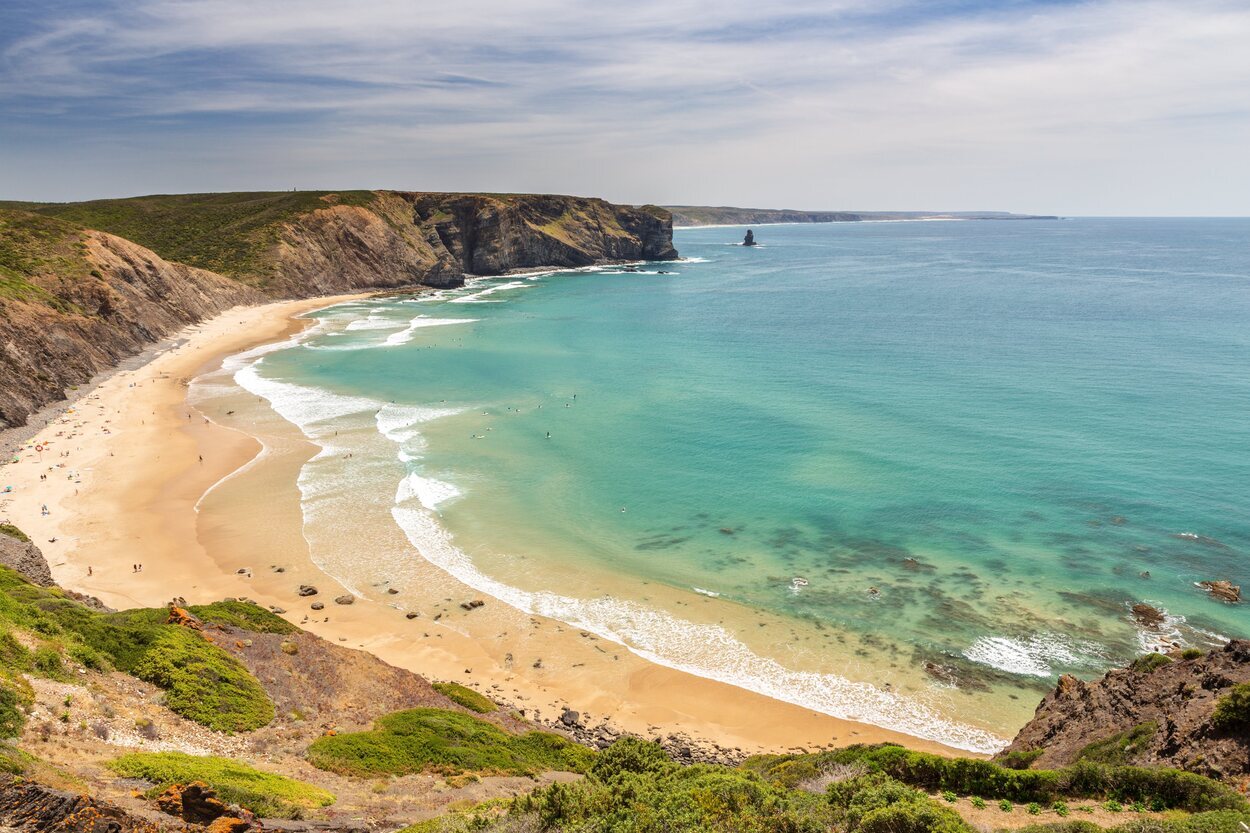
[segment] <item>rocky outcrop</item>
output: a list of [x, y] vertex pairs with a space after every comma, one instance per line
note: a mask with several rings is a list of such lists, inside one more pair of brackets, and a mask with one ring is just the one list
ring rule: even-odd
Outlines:
[[3, 529], [0, 529], [0, 564], [14, 570], [34, 584], [45, 587], [50, 587], [54, 584], [47, 561], [38, 547], [28, 540], [22, 540], [5, 533]]
[[1041, 751], [1033, 765], [1040, 769], [1072, 764], [1094, 744], [1111, 747], [1128, 764], [1173, 766], [1213, 777], [1229, 778], [1250, 774], [1250, 737], [1246, 733], [1221, 729], [1211, 723], [1216, 703], [1236, 685], [1250, 682], [1250, 640], [1234, 640], [1222, 649], [1189, 660], [1176, 653], [1169, 662], [1137, 663], [1138, 670], [1124, 669], [1111, 671], [1100, 680], [1085, 682], [1065, 674], [1055, 689], [1042, 700], [1033, 718], [1019, 733], [1002, 755]]
[[84, 795], [65, 792], [7, 775], [0, 775], [0, 825], [23, 831], [55, 831], [59, 833], [158, 833], [166, 831], [187, 829], [180, 824], [156, 824], [131, 814], [111, 804]]

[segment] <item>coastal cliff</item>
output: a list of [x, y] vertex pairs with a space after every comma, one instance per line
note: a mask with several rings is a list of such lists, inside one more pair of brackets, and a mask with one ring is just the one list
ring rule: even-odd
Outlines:
[[674, 259], [671, 216], [663, 208], [617, 206], [599, 199], [543, 195], [440, 194], [386, 191], [256, 193], [159, 196], [65, 204], [7, 203], [0, 207], [0, 428], [23, 425], [34, 410], [62, 398], [65, 391], [182, 327], [241, 304], [366, 290], [460, 286], [467, 276], [489, 276], [534, 267], [580, 267], [600, 262]]
[[1037, 768], [1055, 768], [1085, 760], [1106, 763], [1173, 767], [1217, 778], [1243, 778], [1250, 774], [1250, 640], [1233, 640], [1222, 649], [1203, 654], [1198, 651], [1168, 655], [1152, 654], [1141, 658], [1128, 668], [1112, 670], [1099, 680], [1087, 682], [1066, 674], [1039, 705], [1032, 720], [1023, 727], [1000, 758], [1028, 758]]

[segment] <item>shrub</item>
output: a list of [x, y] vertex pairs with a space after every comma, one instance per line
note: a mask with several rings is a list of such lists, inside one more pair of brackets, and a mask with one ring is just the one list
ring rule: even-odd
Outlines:
[[553, 770], [586, 772], [594, 756], [590, 750], [551, 733], [533, 732], [522, 735], [511, 735], [494, 725], [462, 713], [430, 708], [420, 708], [391, 714], [377, 720], [372, 731], [322, 737], [310, 746], [307, 757], [314, 766], [341, 774], [363, 776], [389, 774], [400, 775], [430, 771], [448, 775], [470, 772], [529, 774]]
[[1050, 808], [1060, 817], [1065, 817], [1069, 815], [1069, 809], [1066, 803], [1062, 801], [1055, 801]]
[[863, 776], [833, 786], [829, 792], [829, 803], [838, 809], [848, 831], [852, 833], [970, 833], [970, 829], [957, 813], [936, 803], [923, 793], [889, 777], [878, 774]]
[[31, 539], [24, 532], [14, 525], [7, 523], [0, 523], [0, 534], [13, 538], [24, 543], [31, 543]]
[[1123, 805], [1118, 801], [1112, 799], [1104, 803], [1104, 808], [1108, 811], [1117, 813], [1123, 811]]
[[978, 796], [973, 796], [970, 801], [974, 808], [979, 809], [986, 809], [987, 805], [986, 801], [982, 798]]
[[1172, 663], [1174, 661], [1170, 657], [1157, 652], [1144, 655], [1135, 659], [1128, 668], [1132, 671], [1140, 673], [1149, 673], [1161, 667]]
[[60, 653], [53, 648], [46, 646], [39, 648], [34, 652], [32, 666], [35, 673], [52, 678], [60, 678], [64, 676], [64, 668]]
[[109, 768], [123, 777], [140, 779], [156, 784], [153, 795], [173, 784], [183, 784], [193, 781], [202, 781], [214, 789], [223, 800], [240, 805], [262, 816], [281, 818], [298, 818], [307, 810], [326, 806], [336, 801], [333, 795], [315, 786], [278, 775], [264, 772], [232, 759], [194, 756], [176, 752], [128, 754], [108, 763]]
[[1002, 799], [998, 804], [1000, 810], [1005, 813], [1011, 813], [1013, 809], [1013, 803], [1006, 799]]
[[275, 717], [275, 709], [264, 690], [239, 662], [192, 631], [175, 626], [163, 631], [143, 658], [133, 668], [133, 674], [166, 690], [166, 705], [174, 712], [217, 731], [248, 731], [267, 725]]
[[498, 705], [485, 696], [473, 690], [455, 682], [435, 682], [432, 687], [437, 691], [459, 705], [478, 713], [484, 714], [498, 711]]
[[225, 625], [252, 632], [285, 635], [300, 633], [300, 628], [277, 615], [252, 603], [233, 600], [216, 602], [208, 605], [190, 606], [189, 611], [205, 623]]
[[1222, 697], [1217, 701], [1212, 718], [1212, 724], [1220, 729], [1229, 731], [1250, 728], [1250, 683], [1243, 683], [1233, 687], [1230, 693]]
[[1077, 759], [1106, 764], [1121, 765], [1126, 764], [1136, 754], [1146, 749], [1157, 733], [1158, 726], [1157, 722], [1151, 721], [1086, 745], [1078, 754]]
[[773, 772], [788, 773], [801, 767], [808, 770], [835, 765], [858, 764], [870, 772], [884, 773], [927, 792], [949, 790], [960, 794], [985, 796], [1020, 803], [1049, 803], [1060, 798], [1116, 799], [1122, 801], [1148, 801], [1157, 797], [1169, 808], [1199, 811], [1248, 808], [1246, 800], [1230, 787], [1204, 777], [1171, 769], [1105, 765], [1084, 760], [1061, 770], [1012, 770], [984, 760], [942, 757], [887, 744], [872, 746], [863, 745], [812, 755], [771, 756], [747, 760], [744, 766], [771, 780]]
[[942, 793], [943, 799], [950, 803], [955, 803], [957, 800], [957, 796], [954, 792], [947, 790]]
[[1197, 648], [1189, 648], [1182, 651], [1181, 656], [1183, 660], [1191, 660], [1199, 658], [1205, 655], [1205, 652]]
[[1028, 814], [1033, 815], [1040, 815], [1042, 811], [1041, 807], [1037, 802], [1032, 802], [1027, 805], [1026, 810]]
[[1021, 770], [1029, 769], [1033, 763], [1043, 754], [1044, 749], [1036, 749], [1027, 751], [1015, 750], [1001, 754], [995, 759], [995, 763], [1010, 769]]
[[31, 700], [26, 691], [20, 689], [18, 681], [9, 681], [0, 675], [0, 739], [18, 738], [25, 723], [25, 715], [23, 709]]

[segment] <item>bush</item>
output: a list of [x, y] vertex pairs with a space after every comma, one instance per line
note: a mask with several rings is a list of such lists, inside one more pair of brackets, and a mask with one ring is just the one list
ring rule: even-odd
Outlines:
[[1221, 730], [1232, 731], [1243, 729], [1250, 729], [1250, 683], [1243, 683], [1233, 687], [1230, 693], [1222, 697], [1217, 701], [1212, 718], [1212, 724]]
[[298, 818], [307, 810], [328, 806], [336, 800], [333, 795], [317, 787], [282, 776], [261, 771], [235, 760], [217, 757], [200, 757], [177, 752], [128, 754], [108, 763], [108, 767], [122, 777], [141, 779], [156, 784], [153, 795], [173, 784], [185, 784], [192, 781], [201, 781], [209, 785], [225, 802], [238, 804], [261, 816], [280, 818]]
[[432, 687], [437, 691], [454, 702], [472, 711], [483, 714], [494, 712], [498, 710], [498, 705], [484, 695], [455, 682], [435, 682]]
[[1086, 745], [1077, 755], [1078, 760], [1083, 760], [1106, 764], [1119, 765], [1127, 764], [1134, 755], [1148, 748], [1158, 731], [1158, 722], [1151, 721]]
[[60, 678], [64, 676], [64, 669], [60, 653], [53, 648], [45, 646], [39, 648], [34, 652], [32, 662], [32, 670], [39, 675], [52, 678]]
[[970, 829], [960, 816], [951, 809], [940, 806], [923, 793], [889, 777], [878, 774], [848, 780], [829, 787], [829, 800], [851, 833], [970, 833]]
[[1214, 780], [1172, 769], [1105, 765], [1084, 760], [1061, 770], [1012, 770], [987, 761], [962, 758], [947, 758], [886, 744], [873, 746], [860, 745], [813, 755], [772, 756], [749, 759], [743, 766], [772, 781], [775, 772], [787, 779], [795, 771], [815, 771], [835, 765], [858, 765], [870, 772], [884, 773], [904, 783], [932, 793], [947, 790], [960, 794], [982, 796], [1022, 803], [1049, 803], [1061, 798], [1116, 799], [1122, 801], [1162, 801], [1166, 807], [1196, 812], [1223, 809], [1243, 810], [1250, 806], [1236, 791]]
[[1144, 655], [1134, 660], [1129, 666], [1129, 670], [1140, 673], [1149, 673], [1161, 667], [1172, 663], [1174, 661], [1169, 657], [1157, 652]]
[[277, 615], [252, 603], [232, 600], [216, 602], [208, 605], [190, 606], [189, 611], [205, 623], [229, 626], [252, 632], [285, 635], [300, 633], [300, 628]]
[[13, 538], [24, 543], [31, 543], [31, 539], [24, 532], [14, 525], [6, 523], [0, 523], [0, 534]]
[[553, 770], [584, 772], [590, 767], [594, 753], [557, 735], [539, 732], [512, 735], [492, 724], [462, 713], [430, 708], [421, 708], [390, 714], [377, 720], [372, 731], [322, 737], [310, 746], [307, 757], [314, 766], [341, 774], [361, 776], [390, 774], [401, 775], [430, 771], [448, 775], [470, 772], [483, 772], [526, 775]]
[[249, 731], [267, 725], [275, 717], [275, 709], [264, 690], [237, 660], [193, 631], [174, 626], [162, 632], [142, 659], [133, 667], [132, 674], [166, 690], [166, 706], [176, 713], [212, 729], [220, 731]]
[[[679, 766], [671, 761], [657, 745], [633, 738], [622, 738], [602, 753], [585, 779], [573, 784], [554, 784], [514, 800], [507, 820], [517, 827], [501, 823], [490, 830], [541, 830], [592, 831], [604, 833], [824, 833], [832, 827], [837, 810], [824, 797], [768, 783], [753, 773], [712, 765]], [[887, 829], [901, 833], [918, 833], [929, 828], [893, 827], [867, 827], [864, 833], [884, 833]], [[967, 833], [957, 828], [942, 833]]]
[[942, 793], [943, 799], [950, 803], [955, 803], [957, 800], [957, 796], [954, 792], [947, 790]]
[[1013, 810], [1013, 806], [1012, 802], [1006, 799], [1002, 799], [998, 804], [1000, 810], [1005, 813], [1011, 813]]
[[1181, 656], [1183, 660], [1191, 660], [1199, 658], [1205, 655], [1205, 652], [1197, 648], [1189, 648], [1182, 651]]
[[970, 802], [974, 808], [979, 809], [986, 809], [987, 805], [984, 799], [978, 796], [973, 796], [970, 800]]
[[1041, 807], [1038, 803], [1034, 802], [1027, 805], [1026, 810], [1028, 814], [1033, 815], [1040, 815], [1042, 811]]
[[0, 739], [9, 739], [18, 737], [25, 723], [25, 716], [23, 707], [29, 704], [32, 698], [21, 688], [18, 680], [10, 681], [0, 675]]
[[1000, 754], [994, 762], [1006, 768], [1018, 770], [1025, 770], [1030, 768], [1033, 762], [1037, 760], [1043, 753], [1043, 748], [1028, 751], [1016, 750]]

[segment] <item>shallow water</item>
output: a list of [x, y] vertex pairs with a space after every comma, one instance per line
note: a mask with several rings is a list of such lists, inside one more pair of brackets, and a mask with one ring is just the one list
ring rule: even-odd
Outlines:
[[[1092, 675], [1162, 641], [1207, 647], [1250, 632], [1250, 611], [1213, 602], [1192, 583], [1212, 577], [1250, 582], [1250, 420], [1250, 220], [1075, 220], [1052, 222], [931, 222], [774, 226], [757, 229], [760, 248], [736, 247], [744, 228], [678, 230], [675, 241], [687, 262], [495, 279], [439, 295], [355, 302], [321, 312], [319, 326], [282, 349], [235, 360], [228, 372], [324, 446], [301, 476], [309, 540], [316, 551], [318, 526], [348, 526], [365, 551], [381, 510], [404, 529], [414, 549], [384, 557], [429, 558], [485, 592], [616, 638], [653, 659], [826, 711], [977, 749], [990, 749], [1014, 731], [1060, 672]], [[1145, 600], [1170, 614], [1162, 633], [1142, 631], [1128, 610]], [[349, 580], [369, 562], [325, 554], [322, 561]]]

